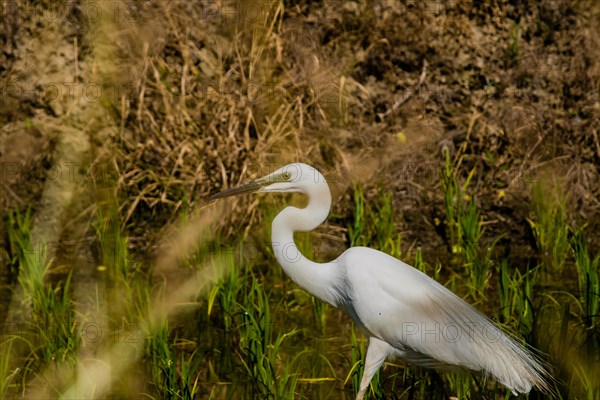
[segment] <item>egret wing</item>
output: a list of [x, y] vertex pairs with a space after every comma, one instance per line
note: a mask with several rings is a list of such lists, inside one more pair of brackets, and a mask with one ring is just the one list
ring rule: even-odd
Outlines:
[[426, 366], [451, 365], [464, 367], [490, 374], [515, 392], [528, 392], [533, 384], [544, 388], [546, 372], [534, 355], [524, 347], [501, 331], [493, 322], [459, 297], [431, 278], [397, 259], [379, 251], [363, 247], [350, 248], [341, 256], [346, 268], [346, 277], [350, 292], [348, 308], [352, 308], [358, 323], [371, 335], [385, 341], [398, 350], [399, 355], [411, 362]]

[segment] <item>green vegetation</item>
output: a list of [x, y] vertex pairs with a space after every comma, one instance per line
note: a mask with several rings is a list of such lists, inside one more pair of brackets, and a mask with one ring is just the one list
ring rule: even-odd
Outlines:
[[298, 376], [285, 364], [279, 369], [282, 345], [286, 339], [294, 335], [295, 331], [285, 332], [280, 330], [276, 334], [276, 328], [270, 310], [269, 297], [260, 283], [256, 280], [252, 280], [252, 284], [244, 302], [245, 306], [239, 305], [243, 310], [243, 321], [240, 326], [240, 358], [251, 383], [252, 391], [248, 394], [253, 398], [292, 398], [295, 392]]
[[10, 389], [15, 385], [12, 381], [17, 371], [11, 371], [10, 364], [12, 345], [14, 338], [6, 339], [3, 338], [3, 340], [0, 344], [0, 398], [7, 398]]
[[[206, 205], [207, 195], [294, 160], [327, 167], [336, 207], [326, 226], [295, 237], [305, 257], [321, 261], [349, 246], [370, 246], [406, 261], [462, 296], [524, 343], [540, 349], [556, 377], [556, 399], [600, 399], [600, 264], [595, 220], [578, 221], [586, 215], [597, 216], [598, 140], [593, 118], [597, 118], [599, 72], [595, 19], [599, 5], [564, 1], [556, 7], [532, 3], [520, 8], [509, 2], [437, 2], [433, 8], [422, 2], [273, 1], [269, 2], [80, 2], [41, 1], [28, 8], [5, 3], [0, 37], [5, 45], [0, 85], [5, 90], [0, 125], [2, 180], [3, 235], [1, 289], [0, 398], [295, 399], [353, 399], [359, 389], [367, 341], [346, 315], [305, 293], [285, 275], [272, 255], [269, 223], [284, 205], [299, 198], [236, 200]], [[426, 369], [389, 359], [371, 382], [367, 399], [510, 398], [506, 388], [475, 373]], [[562, 169], [565, 158], [574, 166], [565, 177], [577, 190], [539, 182], [530, 187], [524, 182]], [[33, 232], [55, 227], [55, 241], [79, 240], [84, 256], [68, 258], [58, 243], [46, 243]], [[80, 98], [80, 88], [99, 91], [99, 99]], [[522, 235], [495, 230], [500, 221]], [[460, 34], [474, 40], [457, 40], [456, 26], [464, 27]], [[507, 198], [516, 191], [529, 201]], [[376, 171], [379, 181], [362, 178]], [[348, 176], [361, 181], [350, 186]]]
[[565, 261], [569, 253], [569, 238], [568, 240], [569, 228], [565, 213], [566, 199], [562, 193], [560, 185], [556, 187], [545, 185], [541, 183], [537, 183], [533, 185], [532, 194], [534, 209], [534, 219], [530, 219], [529, 222], [535, 238], [537, 246], [542, 257], [544, 265], [550, 270], [555, 272], [563, 267]]
[[[13, 340], [20, 339], [26, 343], [26, 360], [22, 366], [22, 374], [31, 374], [44, 363], [52, 363], [62, 370], [72, 372], [75, 365], [76, 355], [80, 345], [80, 337], [75, 320], [70, 290], [71, 274], [69, 273], [61, 283], [51, 283], [48, 277], [53, 263], [48, 257], [46, 243], [35, 243], [32, 238], [30, 213], [28, 209], [25, 213], [14, 212], [9, 214], [8, 234], [12, 249], [16, 250], [15, 256], [17, 260], [19, 272], [19, 286], [22, 292], [25, 311], [23, 316], [31, 316], [25, 322], [21, 331], [13, 333]], [[2, 365], [5, 374], [3, 378], [7, 383], [12, 376], [8, 373], [9, 360], [4, 358]], [[60, 380], [53, 382], [53, 391], [59, 392], [65, 382]], [[2, 344], [10, 350], [9, 342]], [[2, 388], [6, 392], [6, 385]]]
[[579, 288], [580, 315], [581, 321], [585, 330], [583, 334], [585, 347], [588, 358], [588, 364], [593, 365], [597, 360], [593, 359], [600, 351], [600, 253], [593, 257], [590, 256], [587, 246], [587, 237], [582, 227], [574, 233], [571, 241], [575, 259], [575, 264], [577, 268]]
[[456, 166], [452, 163], [448, 152], [446, 152], [445, 164], [441, 184], [444, 195], [444, 202], [446, 214], [445, 222], [447, 237], [455, 262], [463, 265], [469, 291], [473, 301], [484, 295], [489, 278], [489, 273], [492, 261], [491, 259], [496, 241], [484, 248], [481, 241], [484, 234], [483, 219], [477, 206], [475, 196], [469, 195], [468, 188], [476, 170], [471, 170], [463, 185], [461, 185], [456, 173]]
[[[171, 322], [160, 313], [147, 315], [150, 305], [166, 301], [164, 291], [133, 261], [127, 251], [127, 240], [118, 229], [116, 208], [104, 208], [97, 215], [96, 229], [102, 263], [107, 269], [106, 287], [115, 300], [107, 311], [117, 338], [141, 338], [143, 347], [140, 359], [131, 361], [134, 365], [141, 362], [149, 383], [136, 389], [153, 398], [186, 399], [205, 397], [222, 398], [240, 395], [250, 398], [299, 398], [331, 382], [348, 392], [357, 393], [363, 369], [366, 340], [354, 328], [340, 331], [326, 321], [340, 318], [339, 311], [326, 306], [288, 283], [278, 284], [284, 278], [267, 248], [266, 258], [252, 257], [251, 261], [239, 255], [243, 242], [233, 250], [213, 239], [210, 246], [199, 246], [180, 262], [182, 271], [196, 271], [210, 258], [226, 266], [225, 273], [208, 288], [206, 297], [198, 297], [197, 324], [175, 318]], [[597, 382], [592, 378], [598, 355], [598, 256], [589, 255], [585, 230], [579, 228], [570, 237], [571, 255], [565, 256], [563, 263], [577, 271], [579, 296], [561, 304], [569, 296], [559, 291], [547, 291], [543, 302], [533, 302], [540, 280], [539, 267], [522, 271], [510, 267], [508, 257], [494, 263], [486, 253], [487, 275], [496, 275], [498, 307], [492, 314], [511, 332], [530, 344], [549, 352], [552, 358], [568, 348], [580, 348], [585, 355], [582, 359], [568, 357], [577, 366], [564, 376], [574, 392], [562, 391], [564, 397], [575, 392], [592, 399], [598, 392]], [[43, 378], [33, 368], [34, 363], [42, 369], [55, 362], [61, 363], [63, 382], [54, 386], [54, 394], [60, 393], [69, 378], [64, 361], [73, 368], [81, 341], [74, 318], [69, 291], [71, 277], [67, 276], [53, 288], [43, 279], [51, 264], [42, 250], [38, 259], [23, 249], [30, 248], [30, 219], [27, 213], [12, 213], [10, 238], [17, 252], [21, 286], [32, 309], [32, 328], [40, 326], [25, 355], [26, 365], [16, 374], [9, 356], [14, 338], [3, 343], [4, 352], [0, 364], [3, 394], [16, 393], [33, 378]], [[504, 393], [504, 389], [473, 374], [460, 373], [442, 374], [442, 381], [435, 371], [391, 362], [375, 376], [368, 394], [370, 399], [381, 399], [393, 392], [421, 398], [440, 396], [447, 392], [460, 397]], [[390, 193], [380, 192], [373, 201], [367, 201], [361, 186], [356, 186], [354, 217], [348, 229], [349, 241], [399, 255], [401, 242], [396, 226]], [[449, 240], [453, 240], [453, 257], [458, 257], [468, 274], [478, 273], [468, 261], [478, 260], [483, 232], [481, 218], [472, 201], [462, 203], [467, 185], [458, 186], [456, 177], [445, 174], [445, 188], [454, 193], [447, 221]], [[440, 279], [440, 263], [432, 270], [423, 251], [419, 247], [414, 254], [414, 266]], [[453, 277], [447, 281], [471, 295], [475, 280]], [[309, 253], [310, 234], [297, 239]], [[332, 351], [335, 346], [349, 342], [348, 351]], [[131, 326], [139, 326], [143, 335], [131, 336]], [[133, 393], [116, 384], [112, 393]], [[537, 332], [541, 329], [550, 334], [540, 340]], [[348, 357], [347, 367], [343, 367], [340, 357]], [[478, 304], [485, 310], [488, 301]], [[112, 377], [121, 381], [125, 375]], [[560, 338], [555, 344], [550, 337]]]
[[399, 258], [401, 254], [400, 246], [401, 242], [401, 237], [396, 232], [391, 194], [386, 192], [381, 192], [374, 205], [372, 206], [366, 203], [362, 185], [356, 185], [354, 191], [354, 215], [353, 224], [348, 228], [350, 246], [366, 246], [375, 248], [392, 255]]

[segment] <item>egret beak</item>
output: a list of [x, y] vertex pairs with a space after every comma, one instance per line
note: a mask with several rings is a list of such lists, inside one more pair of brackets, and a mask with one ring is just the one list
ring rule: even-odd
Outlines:
[[[249, 193], [260, 192], [273, 192], [296, 191], [289, 187], [289, 183], [291, 175], [287, 171], [277, 172], [268, 175], [256, 180], [256, 181], [225, 190], [209, 197], [207, 200], [210, 201], [217, 199]], [[281, 184], [285, 184], [284, 188], [277, 186]]]
[[216, 199], [239, 195], [248, 193], [252, 193], [257, 191], [268, 183], [263, 181], [259, 180], [257, 181], [241, 185], [233, 188], [227, 189], [223, 191], [208, 197], [207, 201], [211, 201]]

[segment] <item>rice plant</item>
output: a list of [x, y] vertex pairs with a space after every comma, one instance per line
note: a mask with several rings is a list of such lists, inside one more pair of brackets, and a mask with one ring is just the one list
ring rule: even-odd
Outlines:
[[534, 283], [537, 281], [537, 268], [528, 269], [524, 274], [517, 269], [510, 270], [508, 260], [505, 258], [500, 262], [498, 274], [499, 274], [499, 291], [498, 289], [500, 307], [498, 313], [501, 321], [511, 330], [516, 330], [521, 332], [521, 336], [531, 345], [537, 347], [537, 341], [535, 336], [536, 326], [536, 312], [532, 305]]
[[473, 398], [477, 397], [477, 385], [472, 375], [462, 371], [460, 372], [452, 372], [445, 374], [446, 381], [448, 382], [448, 393], [455, 397], [459, 399], [466, 399]]
[[[367, 341], [363, 338], [358, 338], [356, 334], [356, 327], [351, 330], [350, 346], [351, 344], [351, 367], [344, 383], [351, 379], [354, 395], [356, 395], [360, 389], [361, 378], [362, 378], [364, 371], [364, 362], [366, 351]], [[381, 369], [379, 369], [373, 377], [370, 383], [369, 389], [365, 395], [367, 399], [372, 395], [377, 399], [382, 398], [384, 391], [381, 380]]]
[[442, 176], [441, 185], [443, 192], [446, 217], [445, 223], [447, 236], [453, 256], [461, 262], [464, 268], [470, 295], [474, 299], [480, 299], [483, 295], [489, 279], [489, 273], [492, 262], [491, 257], [495, 244], [499, 238], [486, 248], [483, 248], [481, 241], [485, 230], [483, 226], [483, 219], [477, 206], [475, 197], [468, 194], [468, 188], [476, 170], [471, 170], [465, 182], [461, 185], [455, 171], [455, 166], [451, 161], [448, 152], [445, 152], [445, 165]]
[[183, 399], [196, 399], [199, 393], [199, 381], [200, 359], [196, 351], [189, 355], [181, 352], [179, 360], [179, 379], [180, 397]]
[[281, 332], [275, 333], [274, 321], [270, 312], [269, 297], [258, 280], [253, 280], [244, 304], [239, 305], [244, 309], [243, 321], [240, 325], [240, 360], [250, 380], [251, 391], [250, 396], [260, 398], [293, 398], [298, 381], [298, 377], [295, 371], [290, 371], [286, 364], [279, 368], [279, 357], [283, 344], [287, 338], [296, 334], [295, 330], [285, 333]]
[[396, 232], [395, 221], [395, 214], [392, 203], [392, 196], [390, 192], [381, 191], [372, 206], [367, 203], [364, 195], [364, 191], [361, 185], [354, 186], [354, 207], [353, 221], [348, 229], [349, 241], [351, 246], [364, 246], [373, 247], [389, 254], [395, 257], [401, 257], [401, 236]]
[[575, 255], [575, 264], [577, 269], [580, 294], [580, 299], [583, 311], [582, 316], [582, 322], [591, 335], [595, 332], [596, 340], [600, 339], [597, 328], [600, 326], [600, 274], [599, 270], [600, 258], [600, 253], [593, 257], [589, 254], [587, 244], [587, 237], [582, 228], [580, 228], [574, 234], [571, 240], [572, 249]]
[[225, 276], [211, 291], [208, 297], [207, 312], [210, 317], [216, 302], [219, 306], [219, 310], [222, 317], [225, 332], [231, 332], [233, 325], [234, 317], [239, 311], [238, 307], [239, 303], [238, 297], [242, 289], [245, 284], [243, 278], [235, 267], [235, 257], [229, 252], [221, 252], [220, 258], [222, 262], [228, 265], [228, 272]]
[[41, 355], [42, 362], [47, 363], [52, 361], [69, 363], [73, 365], [75, 355], [79, 347], [80, 341], [74, 315], [70, 291], [71, 274], [63, 282], [52, 285], [48, 280], [46, 276], [52, 265], [45, 243], [33, 245], [31, 235], [31, 222], [29, 210], [24, 215], [17, 211], [9, 214], [9, 225], [8, 234], [12, 249], [16, 249], [19, 268], [19, 284], [23, 291], [25, 305], [31, 309], [31, 319], [29, 332], [21, 332], [26, 335], [30, 334], [34, 352]]
[[374, 234], [373, 242], [370, 246], [375, 246], [384, 252], [398, 258], [401, 256], [401, 237], [397, 232], [395, 224], [395, 214], [392, 201], [392, 193], [381, 190], [379, 195], [376, 201], [374, 210], [372, 208], [369, 216], [372, 221]]
[[[575, 264], [577, 269], [579, 289], [579, 299], [581, 310], [581, 321], [583, 325], [583, 347], [586, 354], [585, 361], [588, 367], [582, 371], [588, 370], [591, 365], [600, 365], [600, 271], [599, 267], [600, 261], [600, 253], [593, 257], [589, 254], [587, 243], [587, 237], [582, 227], [573, 233], [571, 244], [575, 257]], [[579, 373], [588, 391], [588, 399], [595, 392], [600, 392], [600, 384], [594, 384], [587, 378], [585, 374]]]
[[197, 353], [187, 354], [183, 351], [177, 352], [177, 344], [181, 342], [176, 339], [172, 340], [170, 336], [171, 332], [168, 321], [164, 320], [160, 325], [155, 327], [147, 332], [147, 339], [145, 345], [145, 351], [155, 392], [161, 399], [184, 400], [190, 400], [196, 398], [199, 393], [198, 377], [200, 364]]
[[107, 268], [110, 279], [115, 280], [122, 279], [126, 279], [131, 270], [131, 261], [127, 250], [128, 242], [127, 237], [123, 237], [120, 222], [120, 217], [118, 213], [115, 199], [110, 199], [105, 203], [99, 203], [96, 209], [96, 221], [95, 228], [99, 245], [102, 265]]
[[367, 245], [370, 241], [370, 232], [367, 231], [368, 217], [367, 204], [366, 206], [363, 190], [361, 185], [355, 185], [353, 194], [354, 204], [354, 210], [352, 223], [348, 228], [349, 242], [351, 246], [362, 246]]
[[12, 343], [15, 338], [9, 338], [1, 337], [0, 346], [0, 398], [8, 398], [8, 394], [10, 390], [15, 388], [16, 384], [13, 381], [20, 368], [16, 368], [11, 371], [11, 359]]
[[171, 349], [169, 337], [169, 329], [168, 324], [165, 320], [160, 326], [153, 329], [149, 329], [146, 333], [147, 336], [145, 352], [149, 358], [149, 365], [151, 369], [152, 382], [161, 399], [175, 399], [179, 398], [179, 389], [177, 383], [177, 359]]
[[551, 271], [556, 271], [561, 270], [569, 253], [569, 227], [565, 211], [566, 197], [560, 193], [560, 184], [550, 188], [547, 184], [539, 182], [532, 187], [532, 197], [534, 217], [527, 220], [531, 228], [540, 254], [546, 268]]

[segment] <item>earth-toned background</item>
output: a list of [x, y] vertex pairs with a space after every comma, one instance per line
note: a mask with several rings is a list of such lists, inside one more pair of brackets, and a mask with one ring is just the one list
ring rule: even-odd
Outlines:
[[[101, 261], [96, 215], [101, 204], [113, 205], [132, 260], [138, 261], [144, 274], [152, 275], [150, 263], [167, 253], [183, 215], [215, 214], [207, 243], [264, 243], [269, 208], [280, 209], [284, 201], [303, 202], [300, 197], [248, 197], [215, 206], [204, 201], [211, 193], [264, 175], [290, 162], [305, 162], [318, 168], [328, 179], [333, 193], [332, 215], [311, 239], [313, 256], [323, 262], [335, 257], [351, 244], [350, 232], [355, 220], [357, 187], [363, 192], [367, 204], [377, 204], [382, 194], [389, 192], [401, 258], [410, 262], [419, 251], [428, 266], [441, 265], [441, 280], [449, 280], [462, 270], [449, 232], [443, 178], [448, 164], [460, 186], [468, 182], [460, 196], [478, 206], [482, 225], [481, 248], [493, 247], [494, 257], [505, 257], [514, 269], [523, 271], [550, 256], [542, 251], [535, 227], [541, 224], [536, 209], [549, 204], [561, 209], [572, 236], [579, 227], [587, 232], [587, 248], [593, 256], [600, 250], [600, 34], [600, 2], [557, 0], [525, 1], [496, 0], [468, 1], [221, 1], [11, 0], [1, 2], [0, 41], [0, 203], [1, 217], [0, 324], [17, 322], [18, 252], [10, 243], [11, 213], [31, 211], [33, 246], [47, 245], [55, 266], [44, 279], [59, 285], [72, 272], [72, 290], [85, 293], [103, 275], [95, 268]], [[578, 295], [578, 279], [571, 255], [566, 258], [567, 266], [538, 285]], [[490, 274], [484, 311], [497, 307], [495, 271]]]

